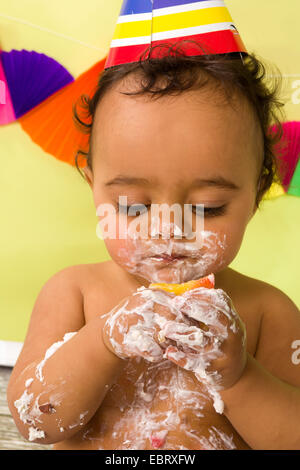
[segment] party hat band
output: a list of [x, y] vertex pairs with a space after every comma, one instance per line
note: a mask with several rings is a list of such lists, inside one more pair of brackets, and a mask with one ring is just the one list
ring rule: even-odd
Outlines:
[[[184, 51], [186, 56], [191, 56], [215, 54], [222, 54], [234, 52], [247, 52], [244, 45], [223, 0], [203, 0], [199, 1], [187, 0], [124, 0], [105, 66], [105, 69], [122, 64], [138, 62], [149, 46], [153, 47], [163, 43], [171, 46], [181, 40], [185, 40]], [[196, 41], [195, 45], [187, 40]], [[196, 45], [201, 43], [203, 49]]]

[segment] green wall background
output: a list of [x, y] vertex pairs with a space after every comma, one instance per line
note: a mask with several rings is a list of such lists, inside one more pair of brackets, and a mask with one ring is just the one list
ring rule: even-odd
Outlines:
[[[23, 341], [25, 336], [34, 302], [43, 284], [56, 272], [64, 267], [77, 264], [103, 261], [110, 259], [103, 242], [96, 237], [97, 220], [90, 189], [74, 168], [57, 160], [34, 144], [17, 122], [0, 128], [0, 149], [1, 157], [0, 190], [1, 227], [0, 234], [0, 340]], [[5, 51], [22, 48], [45, 53], [60, 62], [76, 77], [107, 54], [122, 2], [118, 0], [89, 0], [85, 2], [33, 0], [0, 0], [0, 44]], [[300, 295], [298, 268], [300, 264], [299, 241], [300, 213], [300, 199], [293, 196], [284, 196], [265, 201], [249, 225], [240, 252], [231, 266], [243, 273], [270, 283], [284, 291], [300, 307]], [[227, 5], [249, 51], [255, 52], [268, 61], [276, 64], [284, 75], [283, 96], [286, 102], [286, 120], [300, 120], [300, 31], [298, 25], [300, 5], [298, 0], [290, 0], [284, 3], [278, 0], [227, 0]]]

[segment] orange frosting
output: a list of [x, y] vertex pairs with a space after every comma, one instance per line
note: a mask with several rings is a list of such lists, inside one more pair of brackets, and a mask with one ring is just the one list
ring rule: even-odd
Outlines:
[[196, 280], [192, 280], [184, 283], [179, 284], [165, 283], [152, 283], [148, 286], [151, 288], [157, 288], [162, 289], [168, 292], [171, 292], [177, 295], [180, 295], [189, 290], [194, 289], [200, 287], [210, 288], [214, 288], [215, 283], [214, 274], [211, 274], [207, 276]]

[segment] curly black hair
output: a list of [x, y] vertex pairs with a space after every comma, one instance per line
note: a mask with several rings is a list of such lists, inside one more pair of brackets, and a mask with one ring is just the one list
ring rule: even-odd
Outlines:
[[[84, 157], [86, 166], [93, 170], [92, 160], [91, 137], [96, 109], [101, 99], [112, 86], [130, 74], [135, 74], [139, 88], [133, 92], [121, 92], [127, 95], [138, 95], [147, 94], [154, 98], [166, 95], [178, 94], [190, 89], [201, 89], [212, 82], [223, 90], [228, 99], [233, 93], [238, 91], [248, 100], [256, 115], [262, 131], [264, 147], [264, 157], [259, 180], [256, 201], [257, 206], [274, 181], [280, 183], [278, 164], [274, 148], [282, 137], [283, 103], [279, 99], [281, 88], [281, 75], [277, 68], [273, 66], [275, 74], [271, 75], [267, 73], [267, 69], [263, 62], [254, 54], [237, 53], [221, 54], [204, 54], [203, 45], [193, 40], [182, 40], [172, 45], [161, 44], [148, 48], [140, 57], [138, 62], [115, 66], [103, 71], [100, 75], [96, 90], [92, 97], [82, 94], [79, 100], [79, 104], [85, 113], [86, 121], [79, 115], [77, 109], [78, 101], [73, 107], [73, 119], [77, 127], [83, 132], [89, 134], [89, 148], [88, 152], [79, 149], [75, 157], [75, 164], [79, 172], [84, 176], [80, 170], [78, 158]], [[187, 42], [191, 42], [202, 50], [202, 54], [195, 56], [187, 56], [179, 45]], [[158, 57], [156, 48], [163, 52], [162, 57]]]

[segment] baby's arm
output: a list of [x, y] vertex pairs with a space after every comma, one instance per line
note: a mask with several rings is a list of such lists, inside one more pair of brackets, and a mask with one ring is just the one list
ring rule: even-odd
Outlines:
[[280, 290], [264, 283], [264, 288], [261, 296], [262, 300], [261, 304], [263, 315], [260, 331], [260, 335], [255, 357], [248, 355], [248, 361], [244, 373], [239, 381], [231, 388], [221, 393], [225, 406], [225, 414], [242, 437], [254, 449], [300, 449], [300, 433], [299, 429], [300, 409], [300, 312], [294, 303]]
[[[44, 444], [50, 444], [70, 438], [90, 420], [100, 405], [109, 389], [124, 365], [123, 361], [107, 349], [102, 340], [102, 329], [106, 318], [99, 317], [107, 312], [99, 312], [99, 316], [85, 324], [83, 308], [83, 298], [77, 282], [79, 273], [77, 266], [61, 270], [46, 282], [35, 303], [23, 348], [11, 375], [7, 390], [7, 397], [9, 408], [20, 433], [27, 439]], [[65, 333], [72, 333], [65, 337]]]

